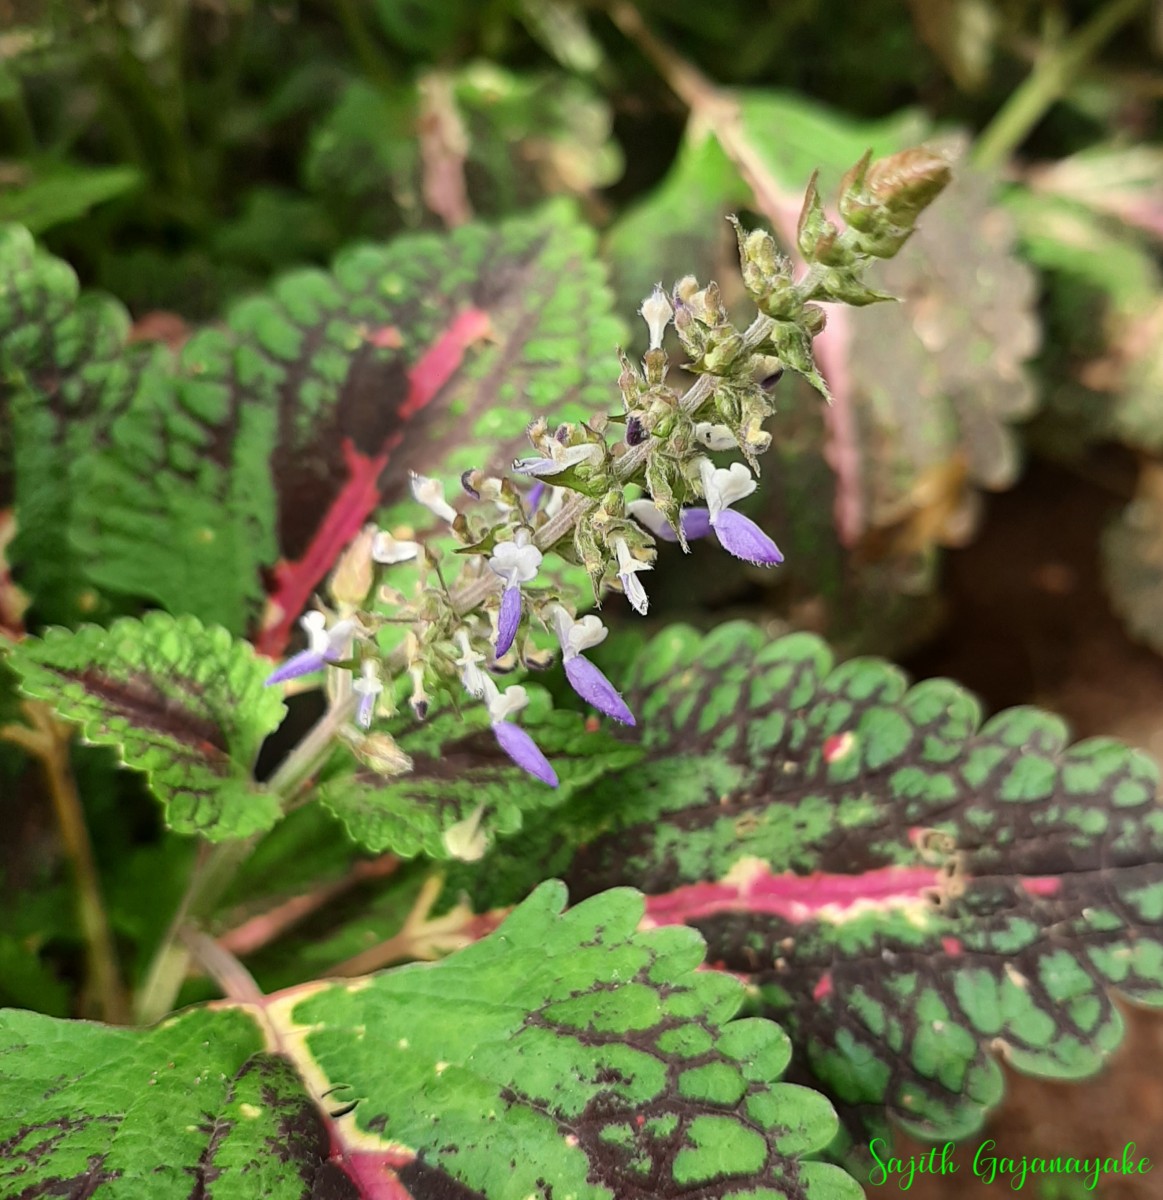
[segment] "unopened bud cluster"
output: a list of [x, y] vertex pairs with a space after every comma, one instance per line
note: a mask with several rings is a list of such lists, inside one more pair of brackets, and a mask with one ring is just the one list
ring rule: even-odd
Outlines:
[[[606, 589], [620, 590], [636, 613], [648, 612], [645, 576], [652, 568], [658, 540], [681, 543], [712, 534], [729, 554], [766, 568], [783, 561], [774, 540], [732, 506], [755, 490], [759, 456], [771, 445], [765, 423], [774, 411], [771, 391], [787, 366], [828, 394], [812, 354], [812, 340], [825, 326], [824, 302], [866, 303], [889, 298], [869, 288], [860, 276], [870, 260], [895, 254], [948, 178], [946, 160], [918, 149], [873, 164], [867, 155], [844, 178], [839, 202], [842, 230], [826, 215], [813, 179], [798, 223], [798, 246], [809, 267], [800, 277], [765, 230], [747, 231], [735, 220], [743, 280], [759, 314], [745, 331], [732, 324], [717, 285], [685, 276], [668, 292], [657, 285], [639, 309], [648, 330], [648, 349], [639, 363], [619, 351], [621, 411], [555, 427], [539, 417], [527, 430], [534, 453], [513, 463], [514, 479], [469, 472], [462, 479], [461, 509], [452, 504], [438, 481], [412, 476], [412, 495], [448, 527], [463, 563], [451, 591], [444, 584], [441, 549], [413, 539], [409, 532], [366, 529], [343, 556], [330, 582], [334, 613], [310, 612], [303, 619], [310, 645], [271, 675], [271, 683], [327, 667], [334, 697], [351, 702], [355, 721], [343, 736], [360, 760], [385, 776], [409, 770], [411, 763], [385, 732], [371, 732], [377, 716], [391, 715], [396, 697], [405, 693], [417, 719], [426, 717], [433, 696], [460, 692], [484, 702], [498, 744], [519, 766], [552, 786], [558, 782], [552, 767], [527, 733], [511, 720], [528, 699], [520, 684], [501, 689], [496, 680], [516, 667], [544, 668], [551, 660], [530, 634], [541, 629], [556, 636], [567, 679], [582, 699], [613, 720], [632, 725], [635, 719], [618, 692], [585, 654], [608, 634], [598, 616], [577, 617], [589, 598], [568, 599], [540, 580], [544, 559], [551, 553], [586, 568], [596, 602]], [[671, 326], [696, 383], [681, 393], [673, 387], [666, 341]], [[419, 564], [419, 587], [407, 596], [392, 587], [392, 568], [408, 560]], [[388, 621], [408, 629], [395, 652], [383, 657], [375, 647], [375, 633]], [[710, 456], [734, 452], [743, 459], [723, 465]]]

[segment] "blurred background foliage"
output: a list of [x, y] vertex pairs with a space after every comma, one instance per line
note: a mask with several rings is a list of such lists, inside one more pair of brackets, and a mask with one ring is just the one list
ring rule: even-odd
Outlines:
[[[818, 166], [825, 198], [861, 153], [939, 141], [957, 161], [955, 182], [877, 281], [901, 303], [835, 314], [817, 349], [837, 401], [832, 408], [786, 380], [760, 494], [788, 564], [771, 575], [666, 557], [655, 574], [653, 619], [713, 624], [731, 614], [821, 632], [843, 650], [902, 656], [915, 670], [953, 670], [994, 704], [1119, 688], [1117, 680], [1069, 681], [1043, 661], [1116, 612], [1133, 638], [1163, 652], [1163, 147], [1159, 119], [1163, 10], [1160, 0], [734, 0], [616, 0], [0, 0], [0, 221], [20, 222], [76, 269], [84, 286], [113, 293], [130, 309], [136, 338], [173, 343], [289, 267], [325, 262], [349, 242], [515, 215], [563, 194], [598, 231], [621, 313], [629, 320], [654, 282], [690, 273], [718, 280], [738, 312], [743, 299], [727, 212], [767, 224], [788, 243], [808, 175]], [[21, 921], [0, 936], [0, 1001], [83, 1015], [80, 933], [35, 770], [16, 747], [1, 745], [0, 778], [6, 834], [0, 887], [20, 897]], [[159, 833], [152, 803], [98, 754], [75, 758], [116, 935], [130, 968], [146, 959], [191, 848]], [[12, 538], [11, 465], [0, 443], [0, 618], [24, 604], [3, 568], [3, 546]], [[1113, 702], [1105, 712], [1072, 711], [1081, 732], [1112, 732], [1124, 715]], [[286, 890], [303, 887], [300, 857], [285, 860]], [[1147, 667], [1153, 704], [1163, 704], [1163, 673]], [[11, 690], [0, 686], [0, 723], [12, 716]], [[1001, 626], [1027, 631], [1016, 655]], [[1058, 621], [1049, 643], [1030, 631]], [[267, 863], [267, 894], [280, 881]]]

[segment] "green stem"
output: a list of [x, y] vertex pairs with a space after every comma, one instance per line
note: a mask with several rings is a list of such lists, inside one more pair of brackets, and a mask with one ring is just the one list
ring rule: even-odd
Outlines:
[[977, 167], [992, 168], [1003, 163], [1025, 139], [1053, 104], [1066, 94], [1084, 65], [1118, 29], [1144, 7], [1145, 0], [1111, 0], [1070, 37], [1044, 55], [1020, 87], [1015, 91], [977, 141], [972, 159]]
[[[185, 935], [187, 928], [200, 926], [213, 914], [237, 873], [262, 837], [257, 836], [226, 842], [205, 848], [191, 875], [186, 892], [153, 959], [137, 998], [135, 1014], [139, 1024], [153, 1024], [171, 1011], [189, 969], [191, 954]], [[325, 762], [332, 748], [336, 731], [350, 718], [353, 705], [349, 695], [335, 703], [291, 753], [266, 786], [280, 796], [284, 813], [293, 805], [296, 797]]]

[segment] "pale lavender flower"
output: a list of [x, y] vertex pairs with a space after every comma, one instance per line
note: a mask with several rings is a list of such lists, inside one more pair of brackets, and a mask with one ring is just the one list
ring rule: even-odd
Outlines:
[[410, 483], [413, 496], [417, 501], [435, 515], [451, 524], [457, 518], [456, 510], [445, 500], [443, 484], [439, 480], [422, 476], [415, 472], [410, 472]]
[[615, 538], [614, 547], [618, 562], [618, 576], [627, 599], [633, 608], [641, 615], [647, 614], [649, 601], [642, 583], [637, 578], [638, 573], [652, 569], [652, 565], [634, 558], [624, 538]]
[[783, 556], [774, 542], [750, 519], [731, 510], [730, 505], [751, 494], [757, 485], [749, 470], [742, 463], [733, 463], [729, 469], [716, 469], [710, 460], [703, 458], [699, 462], [700, 474], [708, 506], [709, 522], [722, 546], [736, 557], [759, 566], [771, 566], [783, 561]]
[[371, 726], [378, 698], [385, 688], [380, 676], [378, 663], [373, 659], [369, 658], [363, 661], [361, 675], [352, 685], [353, 690], [359, 697], [356, 719], [357, 725], [366, 730]]
[[320, 670], [329, 663], [342, 659], [348, 651], [356, 626], [354, 621], [346, 619], [338, 621], [328, 629], [325, 616], [321, 611], [313, 610], [304, 614], [300, 622], [308, 636], [308, 647], [290, 658], [266, 678], [265, 687]]
[[548, 443], [550, 457], [542, 457], [514, 460], [513, 470], [518, 473], [538, 477], [551, 476], [562, 472], [571, 467], [584, 464], [600, 466], [604, 458], [603, 446], [595, 442], [585, 442], [572, 446], [564, 446], [552, 438]]
[[500, 747], [520, 768], [553, 788], [558, 786], [558, 778], [551, 765], [526, 731], [519, 726], [509, 722], [507, 718], [526, 706], [528, 700], [525, 688], [519, 685], [511, 686], [501, 693], [491, 678], [485, 675], [485, 698], [493, 731]]
[[531, 543], [528, 529], [518, 529], [513, 539], [498, 543], [488, 561], [488, 566], [504, 583], [498, 619], [495, 652], [498, 658], [507, 653], [514, 641], [521, 618], [521, 604], [520, 585], [535, 579], [542, 560], [542, 553]]
[[455, 665], [460, 668], [462, 684], [471, 695], [478, 699], [484, 696], [486, 689], [486, 677], [480, 666], [485, 660], [485, 655], [473, 650], [467, 630], [461, 629], [454, 636], [462, 656], [455, 660]]
[[554, 627], [562, 649], [562, 660], [567, 679], [575, 692], [590, 705], [611, 718], [624, 724], [632, 725], [636, 723], [633, 715], [618, 692], [603, 673], [583, 655], [582, 651], [598, 645], [606, 638], [608, 631], [598, 617], [590, 615], [575, 621], [562, 606], [556, 606], [553, 615]]

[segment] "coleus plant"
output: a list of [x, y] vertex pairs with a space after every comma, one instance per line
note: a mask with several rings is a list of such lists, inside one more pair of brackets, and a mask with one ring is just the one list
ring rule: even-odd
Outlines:
[[[656, 543], [713, 535], [727, 552], [764, 566], [781, 559], [770, 536], [733, 507], [754, 489], [774, 378], [787, 366], [827, 391], [810, 353], [827, 301], [863, 304], [884, 298], [861, 280], [866, 262], [895, 253], [948, 175], [943, 159], [918, 150], [852, 169], [840, 193], [841, 230], [810, 187], [797, 232], [807, 271], [798, 276], [764, 231], [738, 232], [744, 282], [760, 313], [745, 331], [730, 324], [714, 287], [686, 279], [642, 303], [651, 343], [641, 366], [620, 358], [621, 412], [528, 427], [534, 450], [507, 475], [406, 443], [405, 423], [423, 411], [428, 443], [470, 416], [486, 424], [507, 367], [532, 398], [591, 391], [585, 369], [562, 359], [576, 343], [577, 315], [551, 298], [594, 276], [561, 214], [495, 234], [467, 227], [447, 254], [431, 239], [344, 257], [333, 278], [304, 275], [236, 312], [231, 329], [195, 335], [175, 368], [158, 348], [125, 352], [117, 311], [98, 299], [71, 310], [70, 282], [16, 233], [5, 243], [22, 279], [3, 353], [25, 546], [55, 544], [61, 557], [24, 574], [35, 590], [55, 570], [175, 609], [13, 640], [7, 657], [27, 698], [143, 774], [172, 828], [205, 841], [187, 893], [137, 993], [139, 1030], [70, 1023], [16, 1011], [0, 1015], [0, 1075], [12, 1100], [0, 1118], [6, 1192], [242, 1196], [859, 1196], [855, 1178], [815, 1157], [896, 1118], [931, 1136], [966, 1133], [1001, 1092], [992, 1048], [1026, 1069], [1072, 1076], [1094, 1069], [1119, 1036], [1107, 984], [1150, 1003], [1163, 997], [1161, 819], [1149, 760], [1109, 741], [1064, 748], [1064, 729], [1048, 715], [1017, 709], [980, 729], [974, 701], [942, 680], [909, 689], [895, 668], [861, 659], [834, 669], [824, 645], [805, 634], [772, 641], [749, 626], [729, 625], [706, 638], [672, 628], [637, 652], [582, 609], [615, 588], [641, 613]], [[413, 859], [424, 880], [407, 919], [414, 959], [460, 943], [451, 957], [336, 982], [303, 981], [268, 996], [206, 929], [258, 838], [311, 801], [334, 814], [359, 848]], [[315, 417], [327, 423], [347, 479], [331, 502], [274, 522], [275, 500]], [[326, 712], [267, 779], [255, 774], [257, 751], [283, 718], [282, 688], [323, 675]], [[126, 478], [156, 465], [142, 526], [156, 531], [157, 561], [130, 555]], [[502, 676], [546, 667], [556, 646], [571, 690], [614, 724], [554, 706], [550, 690]], [[281, 650], [293, 620], [332, 566], [326, 597], [302, 616], [308, 644], [274, 668], [239, 636], [249, 621], [261, 650]], [[170, 1015], [192, 958], [217, 981], [227, 999]], [[54, 477], [52, 428], [68, 441], [68, 469], [112, 506], [102, 517]], [[207, 584], [220, 527], [232, 568], [246, 568], [226, 607]], [[406, 281], [446, 279], [445, 299], [400, 320]], [[367, 372], [402, 385], [395, 412], [367, 411]], [[675, 391], [664, 344], [672, 321], [695, 383]], [[388, 463], [412, 469], [409, 501], [382, 483]], [[255, 566], [271, 566], [268, 611], [257, 616]], [[587, 900], [569, 911], [555, 873]]]

